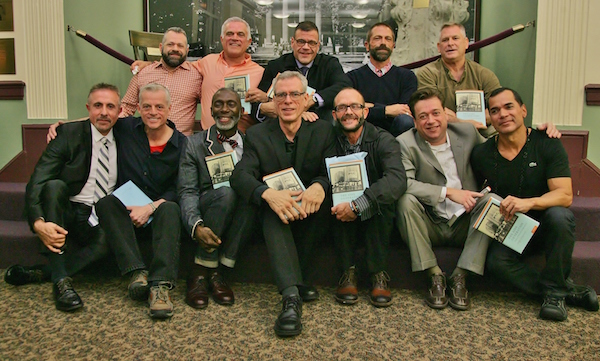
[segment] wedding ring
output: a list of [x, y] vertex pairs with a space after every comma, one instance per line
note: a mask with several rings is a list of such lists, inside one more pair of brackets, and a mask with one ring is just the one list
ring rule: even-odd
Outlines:
[[288, 216], [286, 215], [284, 215], [285, 219], [288, 220], [289, 220]]

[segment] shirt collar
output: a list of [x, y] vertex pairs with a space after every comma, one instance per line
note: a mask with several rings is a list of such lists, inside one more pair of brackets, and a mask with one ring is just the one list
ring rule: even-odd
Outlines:
[[432, 150], [443, 151], [450, 148], [451, 144], [450, 143], [450, 139], [447, 131], [446, 133], [446, 141], [444, 144], [436, 145], [431, 145], [426, 139], [425, 141], [429, 146]]
[[[393, 65], [391, 61], [389, 61], [385, 66], [380, 69], [382, 73], [382, 75], [384, 75], [391, 69], [392, 65]], [[377, 74], [378, 70], [372, 62], [371, 60], [371, 58], [367, 64], [372, 71], [376, 74]]]
[[303, 67], [309, 68], [309, 70], [312, 66], [314, 62], [314, 58], [310, 63], [306, 65], [302, 64], [295, 58], [294, 59], [299, 70], [300, 69]]
[[[189, 61], [186, 59], [184, 62], [174, 69], [175, 70], [176, 70], [180, 68], [187, 70], [189, 70], [191, 69], [191, 65]], [[166, 69], [164, 70], [169, 70], [163, 59], [161, 58], [159, 62], [157, 63], [157, 67], [162, 67]]]
[[102, 135], [90, 121], [92, 138], [93, 142], [97, 142], [101, 140], [105, 136], [112, 144], [114, 141], [113, 129], [111, 128], [106, 136]]
[[[251, 55], [246, 53], [244, 55], [244, 60], [243, 62], [239, 64], [233, 65], [233, 67], [242, 66], [246, 64], [251, 61]], [[221, 51], [219, 54], [219, 61], [220, 61], [226, 65], [229, 66], [229, 65], [224, 58], [224, 51]]]

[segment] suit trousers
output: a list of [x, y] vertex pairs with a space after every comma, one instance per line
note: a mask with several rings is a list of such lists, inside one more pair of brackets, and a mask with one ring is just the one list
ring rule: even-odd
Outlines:
[[525, 249], [522, 255], [543, 251], [546, 259], [546, 265], [540, 272], [523, 262], [521, 255], [498, 242], [493, 242], [488, 253], [487, 268], [492, 274], [512, 284], [523, 291], [531, 295], [543, 295], [548, 293], [560, 297], [566, 296], [568, 287], [566, 280], [570, 275], [572, 260], [572, 256], [575, 240], [574, 234], [575, 228], [575, 221], [573, 213], [569, 209], [562, 207], [552, 207], [543, 211], [527, 213], [533, 218], [540, 222], [540, 226]]
[[196, 253], [196, 263], [209, 268], [217, 268], [219, 263], [219, 253], [220, 255], [222, 264], [228, 267], [233, 268], [235, 264], [239, 251], [247, 242], [252, 235], [256, 221], [256, 209], [252, 206], [238, 197], [231, 187], [221, 187], [219, 188], [206, 191], [200, 198], [199, 203], [199, 207], [203, 220], [205, 226], [209, 228], [221, 239], [222, 243], [217, 251], [211, 252], [206, 251], [203, 247], [198, 246]]
[[65, 244], [62, 248], [64, 254], [58, 254], [50, 251], [43, 245], [42, 251], [49, 259], [52, 283], [61, 279], [75, 274], [90, 264], [108, 255], [109, 249], [103, 230], [99, 226], [91, 227], [87, 221], [91, 212], [91, 207], [84, 204], [69, 201], [69, 192], [67, 184], [61, 180], [50, 180], [44, 184], [41, 197], [46, 222], [52, 222], [60, 226], [69, 232], [66, 238]]
[[178, 268], [181, 225], [180, 211], [179, 207], [175, 202], [167, 201], [161, 204], [153, 214], [153, 220], [144, 227], [136, 228], [131, 221], [128, 211], [118, 198], [110, 194], [98, 201], [96, 205], [96, 209], [99, 221], [105, 231], [108, 242], [115, 255], [120, 270], [123, 275], [139, 269], [146, 269], [139, 247], [138, 240], [152, 239], [153, 256], [149, 269], [148, 281], [154, 283], [161, 281], [166, 281], [174, 285], [177, 275]]
[[358, 218], [352, 222], [343, 222], [336, 219], [334, 225], [334, 237], [339, 266], [343, 272], [358, 263], [355, 259], [355, 251], [359, 246], [359, 242], [364, 244], [366, 253], [366, 266], [369, 273], [374, 274], [386, 269], [389, 247], [390, 237], [393, 227], [393, 205], [386, 206], [382, 204], [381, 208], [389, 208], [389, 210], [376, 214], [370, 219], [362, 221]]
[[315, 272], [314, 257], [315, 244], [320, 240], [324, 240], [327, 233], [331, 207], [331, 198], [326, 196], [319, 210], [305, 219], [291, 222], [287, 225], [283, 223], [275, 212], [265, 203], [261, 208], [263, 235], [267, 246], [272, 270], [274, 274], [277, 287], [280, 292], [286, 288], [305, 284], [303, 280], [311, 280]]
[[486, 255], [491, 238], [472, 227], [478, 216], [491, 194], [486, 195], [479, 200], [473, 210], [468, 214], [463, 214], [451, 227], [447, 225], [447, 221], [441, 218], [435, 219], [430, 214], [413, 194], [404, 194], [398, 204], [398, 214], [397, 225], [402, 238], [408, 244], [411, 255], [412, 271], [422, 271], [437, 266], [437, 260], [432, 246], [444, 246], [464, 247], [456, 266], [483, 276], [485, 265]]

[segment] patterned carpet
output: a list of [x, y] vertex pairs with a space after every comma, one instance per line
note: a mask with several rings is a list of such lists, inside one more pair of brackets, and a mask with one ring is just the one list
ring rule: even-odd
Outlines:
[[570, 308], [567, 322], [558, 323], [538, 320], [539, 303], [516, 293], [473, 293], [473, 308], [466, 312], [458, 312], [448, 308], [437, 312], [425, 306], [421, 292], [406, 290], [394, 290], [394, 305], [385, 309], [377, 309], [368, 304], [367, 295], [363, 293], [358, 304], [348, 307], [337, 305], [332, 296], [333, 288], [320, 288], [321, 300], [304, 305], [303, 334], [291, 339], [280, 339], [275, 336], [272, 328], [281, 306], [275, 286], [258, 284], [233, 284], [237, 302], [231, 307], [218, 306], [213, 301], [206, 310], [194, 310], [184, 303], [184, 281], [174, 291], [175, 315], [169, 321], [153, 321], [148, 317], [146, 304], [128, 300], [126, 293], [126, 279], [79, 276], [74, 279], [74, 286], [86, 304], [83, 309], [71, 314], [62, 313], [54, 308], [50, 284], [15, 287], [0, 281], [0, 314], [0, 360], [302, 360], [600, 360], [600, 314]]

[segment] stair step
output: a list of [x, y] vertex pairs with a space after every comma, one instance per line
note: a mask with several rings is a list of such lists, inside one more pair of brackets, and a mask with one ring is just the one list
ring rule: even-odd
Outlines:
[[5, 220], [16, 221], [25, 220], [24, 212], [25, 194], [26, 183], [20, 183], [0, 182], [0, 220]]
[[31, 232], [26, 221], [20, 221], [0, 220], [0, 253], [3, 257], [0, 257], [0, 268], [5, 268], [16, 263], [30, 265], [40, 263], [47, 263], [47, 259], [39, 253], [42, 246], [40, 241], [35, 234]]

